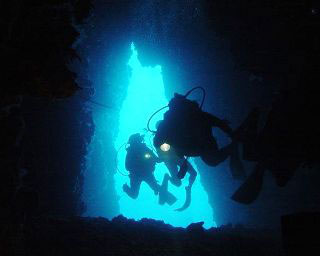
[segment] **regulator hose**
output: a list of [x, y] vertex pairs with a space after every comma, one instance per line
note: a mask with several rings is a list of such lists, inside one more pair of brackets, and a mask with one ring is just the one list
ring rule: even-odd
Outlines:
[[123, 176], [129, 176], [129, 173], [127, 174], [122, 173], [118, 167], [118, 155], [119, 151], [123, 148], [121, 147], [125, 146], [129, 144], [126, 142], [120, 146], [116, 153], [115, 161], [116, 165], [117, 172]]
[[196, 87], [195, 87], [191, 89], [184, 95], [186, 99], [194, 90], [200, 89], [201, 90], [203, 94], [202, 99], [200, 106], [200, 109], [202, 109], [205, 99], [206, 95], [206, 92], [204, 88], [200, 86]]
[[152, 114], [147, 123], [147, 130], [152, 133], [154, 134], [157, 132], [155, 131], [150, 129], [150, 122], [155, 115], [162, 110], [169, 107], [168, 105], [165, 106], [159, 109], [155, 112]]

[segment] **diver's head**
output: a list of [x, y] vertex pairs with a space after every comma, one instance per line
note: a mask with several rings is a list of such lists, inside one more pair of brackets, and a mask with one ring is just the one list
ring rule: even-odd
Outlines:
[[130, 144], [130, 146], [136, 144], [142, 143], [144, 139], [144, 136], [139, 134], [140, 133], [137, 133], [133, 134], [129, 137], [128, 144]]
[[185, 96], [181, 94], [177, 93], [174, 93], [174, 98], [177, 99], [185, 99]]
[[170, 100], [168, 105], [169, 107], [169, 109], [176, 108], [180, 106], [182, 102], [183, 103], [185, 100], [185, 96], [177, 93], [174, 93], [174, 97]]

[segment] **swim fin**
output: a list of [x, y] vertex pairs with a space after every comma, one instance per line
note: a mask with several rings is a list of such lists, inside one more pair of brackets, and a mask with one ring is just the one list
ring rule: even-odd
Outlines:
[[186, 199], [184, 205], [180, 208], [174, 210], [177, 211], [183, 211], [185, 210], [190, 206], [191, 202], [191, 188], [187, 187], [186, 188]]
[[172, 205], [177, 201], [177, 199], [173, 194], [168, 191], [167, 191], [165, 195], [165, 203], [166, 203], [171, 206]]
[[263, 178], [265, 170], [265, 168], [258, 164], [257, 164], [254, 170], [250, 176], [247, 179], [238, 189], [232, 196], [231, 199], [239, 203], [245, 204], [249, 204], [256, 200], [262, 188], [263, 182]]
[[168, 179], [164, 179], [160, 188], [159, 195], [159, 203], [160, 205], [164, 205], [166, 202], [169, 206], [170, 205], [174, 204], [177, 200], [177, 199], [173, 194], [168, 191]]
[[169, 205], [173, 205], [177, 200], [177, 199], [173, 194], [168, 191], [161, 191], [159, 194], [159, 203], [160, 205], [164, 205], [166, 203]]

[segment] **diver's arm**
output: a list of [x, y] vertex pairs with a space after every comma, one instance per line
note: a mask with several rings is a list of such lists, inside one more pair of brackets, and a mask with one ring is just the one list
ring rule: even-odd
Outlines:
[[163, 162], [163, 159], [155, 154], [152, 150], [145, 145], [145, 149], [147, 153], [151, 155], [152, 159], [157, 163], [159, 163]]
[[164, 157], [159, 154], [158, 155], [154, 154], [154, 156], [156, 160], [157, 163], [160, 163], [165, 161]]
[[213, 126], [215, 126], [219, 128], [223, 131], [230, 136], [232, 136], [232, 129], [229, 125], [229, 121], [221, 119], [211, 114], [207, 113], [205, 114], [209, 114], [207, 115], [211, 116], [209, 117], [211, 122]]
[[156, 163], [160, 163], [163, 162], [162, 158], [158, 157], [153, 151], [148, 148], [147, 147], [147, 152], [152, 156], [152, 160], [153, 158]]
[[164, 161], [160, 159], [162, 158], [160, 158], [151, 150], [150, 149], [150, 153], [153, 158], [153, 160], [154, 158], [156, 163], [160, 163]]
[[164, 162], [164, 159], [160, 157], [159, 157], [152, 152], [152, 156], [156, 163], [159, 163]]

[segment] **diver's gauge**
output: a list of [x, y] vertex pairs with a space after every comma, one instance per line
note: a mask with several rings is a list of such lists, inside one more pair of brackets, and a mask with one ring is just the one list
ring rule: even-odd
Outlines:
[[165, 152], [168, 152], [170, 149], [170, 145], [166, 143], [163, 143], [160, 147], [161, 150]]
[[143, 156], [147, 159], [151, 158], [151, 155], [148, 153], [147, 153]]

